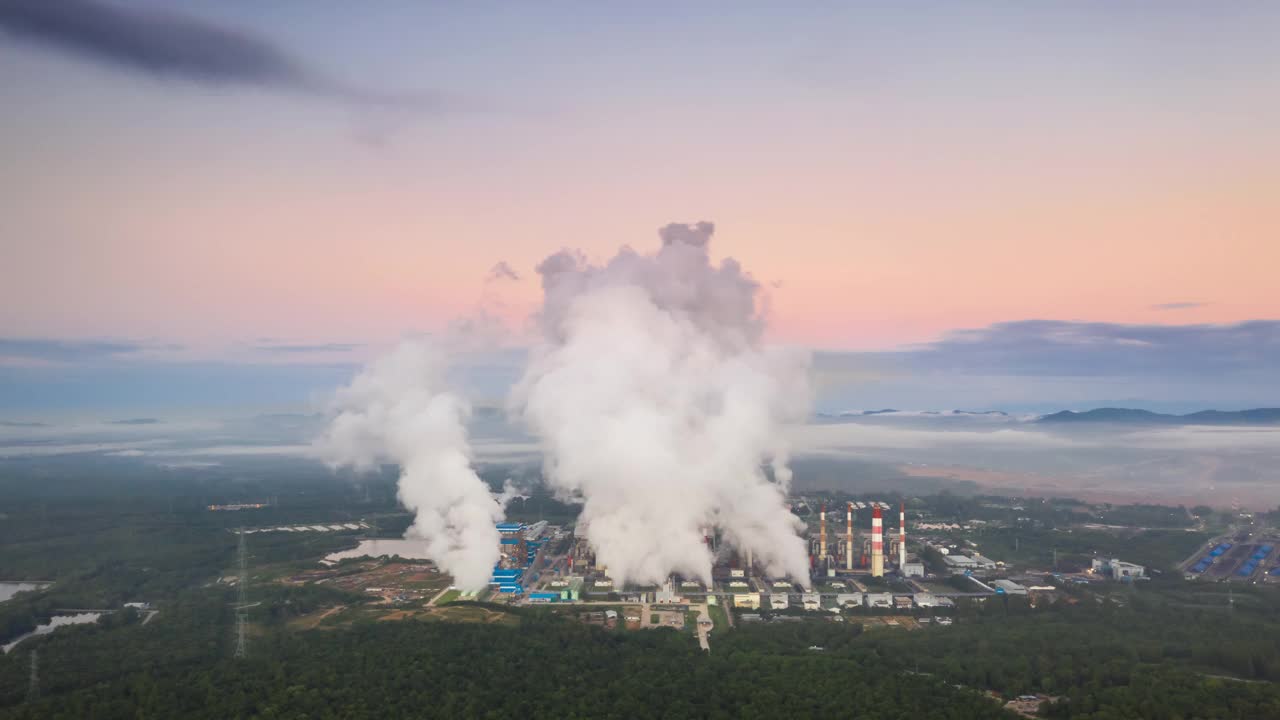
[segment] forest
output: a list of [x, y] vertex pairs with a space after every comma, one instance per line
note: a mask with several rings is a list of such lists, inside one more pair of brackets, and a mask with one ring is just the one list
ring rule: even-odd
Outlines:
[[[319, 586], [260, 583], [251, 592], [249, 657], [234, 658], [234, 588], [216, 580], [234, 571], [237, 525], [377, 518], [382, 533], [400, 533], [404, 521], [382, 484], [361, 488], [342, 478], [309, 477], [267, 465], [256, 469], [253, 482], [234, 471], [199, 473], [185, 486], [165, 485], [144, 474], [131, 482], [123, 469], [71, 492], [43, 477], [0, 475], [7, 515], [0, 527], [0, 577], [55, 579], [56, 586], [0, 604], [0, 638], [14, 637], [62, 607], [118, 607], [126, 601], [149, 601], [160, 613], [146, 624], [130, 609], [25, 641], [0, 659], [0, 718], [692, 717], [994, 718], [1007, 716], [992, 697], [1036, 693], [1058, 698], [1042, 710], [1049, 718], [1277, 718], [1280, 712], [1280, 594], [1274, 588], [1190, 583], [1171, 573], [1137, 586], [1069, 588], [1055, 605], [1032, 608], [1019, 597], [960, 603], [952, 627], [863, 630], [855, 614], [842, 624], [825, 621], [742, 623], [730, 630], [719, 616], [711, 654], [702, 653], [689, 632], [603, 630], [542, 609], [511, 610], [518, 623], [359, 622], [300, 631], [292, 621], [322, 608], [368, 602], [360, 595]], [[337, 533], [278, 533], [251, 536], [253, 567], [304, 568], [332, 549], [354, 545], [354, 536]], [[573, 510], [535, 492], [517, 508], [527, 518], [563, 516]], [[272, 507], [241, 513], [207, 512], [204, 502], [271, 497]], [[990, 513], [1012, 512], [985, 500], [956, 499], [957, 506], [978, 502]], [[39, 682], [31, 684], [32, 655], [38, 653]], [[1138, 508], [1136, 514], [1159, 517], [1160, 511]]]

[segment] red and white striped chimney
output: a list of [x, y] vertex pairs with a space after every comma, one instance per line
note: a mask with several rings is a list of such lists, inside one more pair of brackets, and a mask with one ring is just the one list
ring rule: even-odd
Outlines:
[[899, 550], [899, 570], [905, 572], [904, 570], [907, 559], [906, 547], [905, 542], [906, 537], [905, 526], [905, 503], [900, 504], [900, 527]]
[[825, 563], [827, 555], [827, 537], [826, 514], [826, 504], [821, 505], [820, 522], [820, 531], [819, 562]]
[[852, 570], [854, 566], [853, 561], [854, 550], [853, 539], [853, 503], [848, 501], [847, 506], [846, 550], [846, 570]]
[[871, 573], [873, 577], [882, 577], [884, 573], [883, 528], [882, 512], [879, 506], [875, 504], [872, 519], [872, 562]]

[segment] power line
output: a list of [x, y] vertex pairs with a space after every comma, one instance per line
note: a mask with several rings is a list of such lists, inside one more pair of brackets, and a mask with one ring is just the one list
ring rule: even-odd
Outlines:
[[34, 649], [30, 655], [30, 671], [29, 684], [27, 696], [27, 702], [35, 702], [39, 697], [40, 693], [40, 689], [38, 673], [38, 649]]
[[246, 638], [247, 610], [247, 586], [248, 582], [246, 540], [246, 536], [243, 526], [239, 531], [238, 556], [239, 574], [237, 584], [236, 633], [237, 642], [235, 652], [235, 658], [245, 658], [247, 654]]

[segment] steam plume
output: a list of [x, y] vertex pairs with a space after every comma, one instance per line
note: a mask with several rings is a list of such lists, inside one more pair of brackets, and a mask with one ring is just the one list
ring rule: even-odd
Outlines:
[[401, 468], [398, 497], [417, 516], [405, 536], [424, 540], [427, 555], [454, 577], [457, 586], [470, 591], [484, 588], [499, 557], [499, 535], [494, 524], [502, 518], [502, 507], [471, 466], [470, 448], [465, 423], [471, 409], [463, 398], [445, 389], [446, 358], [443, 353], [421, 342], [406, 342], [389, 355], [372, 363], [359, 374], [349, 386], [338, 391], [334, 401], [335, 418], [317, 445], [322, 455], [333, 467], [348, 465], [361, 469], [373, 468], [381, 461], [397, 462]]
[[[699, 528], [717, 524], [727, 541], [773, 574], [807, 582], [807, 564], [798, 526], [783, 502], [790, 476], [780, 425], [803, 417], [809, 401], [808, 354], [761, 346], [760, 285], [731, 258], [713, 265], [707, 253], [714, 226], [705, 222], [694, 225], [673, 224], [660, 229], [661, 249], [645, 256], [626, 247], [602, 267], [590, 264], [580, 254], [567, 250], [551, 255], [538, 266], [545, 295], [540, 317], [543, 340], [533, 352], [525, 375], [512, 392], [512, 408], [541, 439], [547, 479], [563, 496], [581, 499], [588, 536], [611, 575], [618, 582], [659, 582], [673, 572], [710, 581], [712, 559]], [[772, 463], [775, 482], [765, 476], [763, 462]]]

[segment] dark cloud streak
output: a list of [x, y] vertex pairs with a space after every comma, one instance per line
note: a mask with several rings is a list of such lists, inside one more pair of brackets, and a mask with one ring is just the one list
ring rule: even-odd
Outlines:
[[518, 281], [521, 279], [519, 274], [505, 261], [500, 261], [493, 266], [486, 277], [486, 282], [491, 282], [507, 280], [512, 281]]
[[1164, 311], [1175, 310], [1193, 309], [1206, 306], [1209, 303], [1192, 301], [1184, 301], [1180, 302], [1172, 302], [1153, 305], [1151, 309]]
[[1024, 320], [953, 332], [938, 341], [897, 352], [856, 354], [860, 360], [907, 371], [950, 372], [973, 375], [1044, 376], [1127, 376], [1185, 378], [1226, 374], [1250, 375], [1280, 373], [1280, 320], [1255, 320], [1233, 324], [1155, 325], [1075, 322], [1048, 320]]
[[285, 353], [294, 353], [298, 354], [307, 353], [340, 352], [351, 352], [362, 346], [354, 343], [325, 343], [323, 344], [284, 344], [276, 345], [272, 344], [258, 345], [253, 349], [264, 352]]
[[251, 86], [328, 96], [351, 102], [401, 109], [431, 109], [442, 105], [441, 97], [431, 93], [393, 94], [346, 86], [313, 70], [270, 41], [246, 31], [223, 26], [182, 14], [91, 0], [0, 0], [0, 27], [14, 35], [110, 67], [156, 76], [209, 84]]
[[6, 357], [59, 362], [73, 362], [108, 359], [137, 353], [154, 348], [134, 342], [97, 340], [68, 340], [33, 338], [0, 338], [0, 358]]

